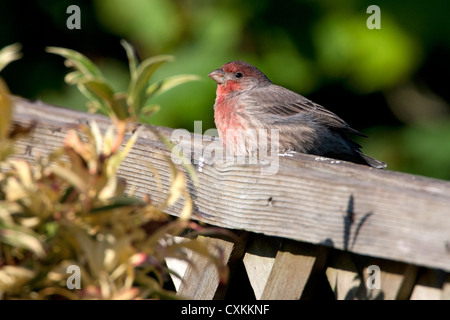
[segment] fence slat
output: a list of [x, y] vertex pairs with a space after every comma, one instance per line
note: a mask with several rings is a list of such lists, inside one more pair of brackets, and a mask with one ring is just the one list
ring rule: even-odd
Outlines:
[[447, 279], [448, 275], [443, 272], [439, 270], [427, 269], [423, 269], [419, 271], [419, 276], [415, 285], [412, 293], [410, 299], [413, 300], [436, 300], [440, 299], [443, 294], [442, 290], [445, 289], [444, 285]]
[[447, 277], [442, 289], [442, 291], [440, 299], [443, 300], [450, 300], [450, 275], [447, 275]]
[[249, 241], [246, 252], [244, 256], [243, 261], [249, 280], [257, 300], [261, 299], [263, 292], [268, 280], [274, 264], [281, 240], [277, 238], [254, 235]]
[[406, 265], [402, 271], [402, 275], [403, 277], [401, 286], [398, 291], [396, 296], [395, 299], [402, 300], [407, 300], [410, 298], [417, 276], [419, 268], [417, 266], [411, 265]]
[[[190, 258], [196, 263], [188, 265], [178, 291], [177, 295], [197, 300], [210, 300], [215, 297], [220, 281], [218, 272], [215, 266], [208, 257], [203, 256], [193, 252]], [[221, 239], [199, 236], [198, 238], [207, 242], [210, 252], [217, 252], [218, 247], [222, 252], [223, 257], [227, 263], [235, 243]]]
[[[299, 243], [288, 240], [284, 240], [280, 249], [277, 253], [272, 269], [261, 297], [262, 300], [268, 299], [289, 300], [296, 300], [301, 298], [303, 292], [316, 264], [322, 264], [325, 259], [321, 259], [321, 253], [320, 248], [305, 244], [300, 245]], [[315, 267], [320, 269], [320, 266]]]
[[357, 298], [363, 286], [361, 279], [358, 274], [358, 270], [355, 265], [351, 257], [350, 253], [343, 252], [338, 255], [334, 254], [330, 255], [327, 264], [326, 275], [331, 288], [337, 300], [352, 300]]
[[[391, 261], [368, 257], [363, 257], [352, 255], [351, 258], [354, 262], [357, 270], [363, 271], [357, 276], [362, 277], [362, 287], [357, 298], [360, 299], [381, 299], [385, 300], [408, 299], [411, 293], [417, 276], [418, 268], [414, 266], [408, 265], [394, 261]], [[375, 268], [379, 268], [379, 278], [374, 280], [377, 277], [374, 270], [368, 270], [369, 267]], [[370, 289], [368, 281], [370, 282], [374, 287]], [[381, 286], [379, 289], [375, 287], [377, 285]], [[372, 281], [368, 280], [370, 276]]]

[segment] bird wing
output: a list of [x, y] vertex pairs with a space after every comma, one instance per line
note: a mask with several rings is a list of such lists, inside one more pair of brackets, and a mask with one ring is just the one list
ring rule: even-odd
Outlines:
[[278, 123], [309, 121], [313, 121], [316, 123], [338, 131], [365, 136], [364, 134], [352, 128], [343, 120], [334, 113], [298, 94], [285, 88], [275, 85], [268, 87], [263, 87], [251, 90], [242, 99], [246, 100], [242, 102], [246, 105], [246, 109], [256, 115], [270, 115], [273, 122]]

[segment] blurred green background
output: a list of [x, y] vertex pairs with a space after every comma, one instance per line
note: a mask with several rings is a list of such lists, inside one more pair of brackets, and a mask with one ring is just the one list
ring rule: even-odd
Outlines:
[[[434, 0], [409, 1], [405, 0], [372, 2], [359, 0], [334, 1], [266, 0], [251, 1], [235, 0], [159, 0], [31, 1], [19, 0], [0, 2], [0, 48], [16, 42], [22, 42], [24, 57], [6, 68], [1, 75], [7, 82], [13, 94], [58, 105], [85, 110], [85, 99], [77, 89], [64, 84], [64, 76], [68, 71], [61, 58], [44, 52], [46, 46], [67, 47], [81, 52], [97, 63], [107, 78], [118, 89], [125, 90], [129, 79], [125, 52], [118, 41], [125, 38], [134, 46], [142, 59], [156, 54], [171, 54], [177, 58], [158, 70], [155, 80], [176, 74], [187, 73], [200, 75], [205, 80], [184, 84], [157, 98], [163, 108], [150, 119], [152, 124], [193, 130], [194, 121], [203, 120], [203, 130], [214, 128], [213, 115], [215, 84], [206, 74], [231, 60], [241, 59], [256, 65], [275, 83], [302, 94], [338, 114], [353, 127], [369, 135], [369, 139], [357, 139], [366, 153], [388, 163], [389, 169], [450, 180], [450, 94], [449, 85], [450, 63], [450, 24], [448, 18], [450, 2]], [[74, 4], [81, 8], [81, 30], [70, 30], [66, 27], [67, 7]], [[372, 3], [381, 8], [381, 29], [367, 29], [366, 22], [370, 15], [366, 11]]]

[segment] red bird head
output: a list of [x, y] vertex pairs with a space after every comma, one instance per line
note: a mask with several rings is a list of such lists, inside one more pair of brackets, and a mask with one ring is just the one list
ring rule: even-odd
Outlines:
[[258, 86], [263, 86], [271, 84], [271, 82], [264, 73], [252, 65], [243, 61], [232, 61], [213, 71], [208, 76], [211, 78], [218, 84], [217, 93], [218, 95], [234, 93], [246, 91]]

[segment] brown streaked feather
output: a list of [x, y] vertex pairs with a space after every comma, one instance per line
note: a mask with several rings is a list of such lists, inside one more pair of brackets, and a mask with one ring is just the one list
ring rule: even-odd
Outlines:
[[[249, 106], [254, 112], [264, 114], [270, 114], [283, 119], [284, 122], [291, 116], [293, 121], [300, 119], [303, 113], [308, 119], [332, 129], [343, 132], [360, 135], [366, 137], [364, 134], [352, 128], [343, 120], [334, 113], [298, 94], [285, 88], [279, 86], [273, 85], [274, 90], [267, 91], [265, 88], [256, 88], [248, 92], [244, 99], [253, 102], [246, 104], [248, 110]], [[281, 106], [280, 101], [284, 101]]]

